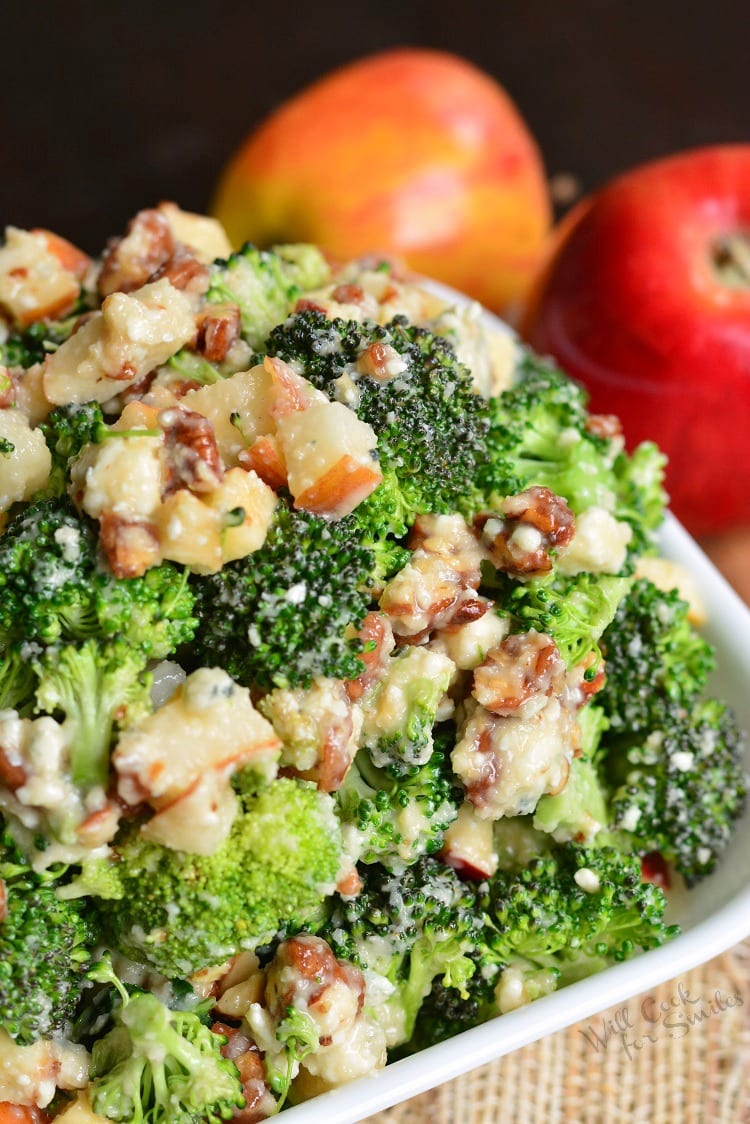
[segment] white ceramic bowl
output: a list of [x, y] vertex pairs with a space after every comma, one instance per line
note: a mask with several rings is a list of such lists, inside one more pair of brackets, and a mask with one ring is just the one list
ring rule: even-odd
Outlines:
[[[750, 933], [750, 810], [746, 811], [729, 848], [715, 872], [692, 890], [673, 896], [669, 918], [681, 925], [681, 935], [666, 945], [611, 968], [392, 1065], [373, 1077], [364, 1078], [283, 1113], [288, 1124], [351, 1124], [611, 1006], [616, 1005], [721, 953]], [[743, 729], [750, 732], [750, 612], [683, 528], [672, 516], [668, 516], [661, 536], [664, 556], [684, 564], [697, 580], [710, 621], [702, 633], [716, 646], [718, 667], [709, 686], [712, 693], [732, 704]], [[463, 304], [465, 299], [439, 285], [432, 288]], [[494, 326], [505, 328], [497, 319], [484, 314]], [[750, 771], [750, 742], [747, 764]]]

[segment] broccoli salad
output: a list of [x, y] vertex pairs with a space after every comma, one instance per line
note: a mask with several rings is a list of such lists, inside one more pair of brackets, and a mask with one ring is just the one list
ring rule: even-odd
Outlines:
[[706, 694], [713, 652], [696, 630], [702, 612], [685, 573], [658, 556], [663, 457], [652, 444], [627, 453], [616, 417], [588, 414], [583, 388], [482, 318], [478, 306], [450, 303], [381, 258], [334, 265], [310, 244], [232, 251], [219, 223], [167, 203], [140, 212], [95, 260], [51, 231], [8, 228], [0, 254], [0, 1097], [13, 1121], [255, 1122], [670, 939], [665, 889], [704, 878], [720, 859], [745, 802], [741, 735], [727, 706]]

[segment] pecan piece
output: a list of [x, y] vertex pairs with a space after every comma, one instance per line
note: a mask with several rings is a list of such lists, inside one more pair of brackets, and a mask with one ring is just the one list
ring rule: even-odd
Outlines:
[[572, 540], [575, 530], [575, 519], [566, 501], [546, 487], [534, 486], [514, 496], [508, 497], [502, 502], [500, 515], [484, 514], [477, 517], [476, 526], [482, 530], [482, 538], [489, 550], [491, 560], [498, 569], [511, 575], [529, 577], [549, 572], [553, 567], [552, 550], [563, 551]]
[[239, 338], [241, 333], [241, 320], [239, 307], [235, 304], [227, 303], [207, 306], [200, 314], [197, 321], [198, 328], [197, 349], [209, 362], [220, 362], [224, 360], [231, 348]]
[[499, 716], [510, 716], [517, 713], [527, 714], [539, 708], [553, 694], [560, 694], [565, 684], [565, 665], [552, 637], [532, 629], [527, 633], [510, 635], [489, 652], [484, 662], [474, 670], [473, 695], [486, 709]]
[[104, 513], [100, 520], [100, 544], [116, 578], [130, 578], [140, 576], [160, 561], [159, 541], [156, 528], [149, 523], [142, 521], [128, 521], [111, 513]]
[[98, 283], [100, 295], [105, 297], [115, 292], [130, 292], [144, 285], [160, 266], [170, 258], [175, 249], [175, 241], [168, 223], [164, 216], [154, 209], [146, 209], [137, 213], [129, 223], [123, 236], [110, 241], [104, 253]]
[[175, 288], [193, 293], [202, 294], [208, 289], [210, 278], [209, 269], [185, 246], [178, 243], [168, 258], [158, 266], [148, 279], [149, 283], [165, 277]]
[[163, 410], [159, 416], [159, 422], [165, 430], [165, 447], [167, 467], [167, 481], [164, 496], [185, 487], [196, 493], [212, 492], [222, 480], [224, 472], [213, 426], [209, 419], [198, 413], [181, 408]]

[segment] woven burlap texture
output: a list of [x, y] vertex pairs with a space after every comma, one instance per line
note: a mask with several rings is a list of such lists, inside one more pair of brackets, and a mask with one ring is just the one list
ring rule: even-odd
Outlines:
[[[750, 939], [729, 952], [645, 994], [445, 1084], [402, 1105], [368, 1118], [368, 1124], [626, 1124], [750, 1124]], [[610, 1036], [604, 1044], [606, 1026], [610, 1026]]]

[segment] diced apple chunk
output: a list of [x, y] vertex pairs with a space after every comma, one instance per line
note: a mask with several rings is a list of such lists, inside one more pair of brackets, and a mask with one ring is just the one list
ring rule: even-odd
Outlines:
[[217, 258], [226, 259], [231, 254], [232, 248], [225, 230], [219, 221], [210, 217], [185, 211], [172, 202], [163, 202], [156, 208], [166, 220], [175, 240], [188, 247], [203, 264], [209, 264]]
[[118, 790], [121, 797], [133, 805], [145, 799], [157, 810], [163, 809], [188, 792], [201, 776], [213, 770], [224, 771], [250, 762], [269, 777], [274, 777], [281, 744], [269, 722], [253, 707], [248, 689], [238, 685], [221, 669], [200, 668], [188, 677], [166, 704], [140, 722], [122, 732], [113, 756], [113, 763], [118, 775]]
[[263, 367], [271, 381], [271, 397], [270, 414], [276, 422], [290, 414], [305, 410], [317, 403], [328, 403], [327, 397], [293, 369], [289, 364], [279, 358], [266, 356], [263, 361]]
[[278, 438], [287, 466], [289, 487], [296, 506], [337, 520], [348, 514], [378, 486], [383, 478], [375, 454], [377, 439], [371, 427], [360, 420], [352, 410], [340, 403], [322, 402], [278, 420]]
[[[235, 467], [227, 473], [219, 487], [206, 497], [206, 503], [217, 512], [220, 522], [222, 563], [242, 558], [259, 549], [265, 541], [276, 504], [276, 493], [255, 474]], [[238, 522], [229, 522], [229, 516], [236, 513], [238, 517]]]
[[0, 513], [8, 510], [13, 503], [29, 499], [33, 493], [45, 485], [51, 469], [51, 457], [42, 433], [30, 427], [27, 417], [18, 409], [11, 407], [0, 410]]
[[61, 263], [59, 256], [51, 249], [43, 232], [34, 233], [13, 227], [7, 227], [5, 244], [0, 250], [0, 305], [22, 328], [44, 317], [58, 317], [70, 311], [78, 296], [80, 288], [78, 277]]
[[218, 571], [222, 566], [221, 522], [215, 511], [187, 489], [181, 489], [165, 499], [158, 512], [158, 535], [163, 558], [185, 565], [198, 572], [209, 573]]
[[201, 414], [212, 422], [217, 443], [224, 464], [228, 467], [238, 465], [238, 454], [259, 436], [269, 433], [275, 427], [270, 415], [272, 395], [272, 378], [262, 365], [258, 365], [247, 371], [243, 371], [210, 385], [188, 392], [182, 400], [187, 408]]
[[101, 308], [45, 361], [44, 386], [47, 399], [55, 404], [78, 403], [94, 400], [104, 402], [120, 393], [166, 361], [194, 336], [196, 328], [191, 299], [164, 278], [129, 293], [115, 292], [106, 298]]
[[441, 857], [446, 864], [452, 866], [460, 876], [476, 881], [480, 881], [494, 874], [498, 865], [498, 856], [494, 849], [492, 821], [480, 818], [471, 803], [465, 802], [459, 809], [457, 818], [447, 829], [445, 833]]
[[236, 468], [228, 472], [218, 487], [200, 498], [186, 489], [182, 489], [166, 497], [156, 516], [159, 529], [159, 540], [163, 557], [187, 566], [199, 572], [217, 572], [224, 563], [246, 556], [259, 548], [265, 540], [276, 503], [276, 495], [255, 473]]
[[234, 766], [230, 766], [228, 770], [214, 769], [204, 774], [187, 791], [157, 813], [143, 826], [141, 834], [150, 841], [177, 850], [198, 854], [211, 854], [226, 840], [238, 810], [238, 800], [227, 780]]

